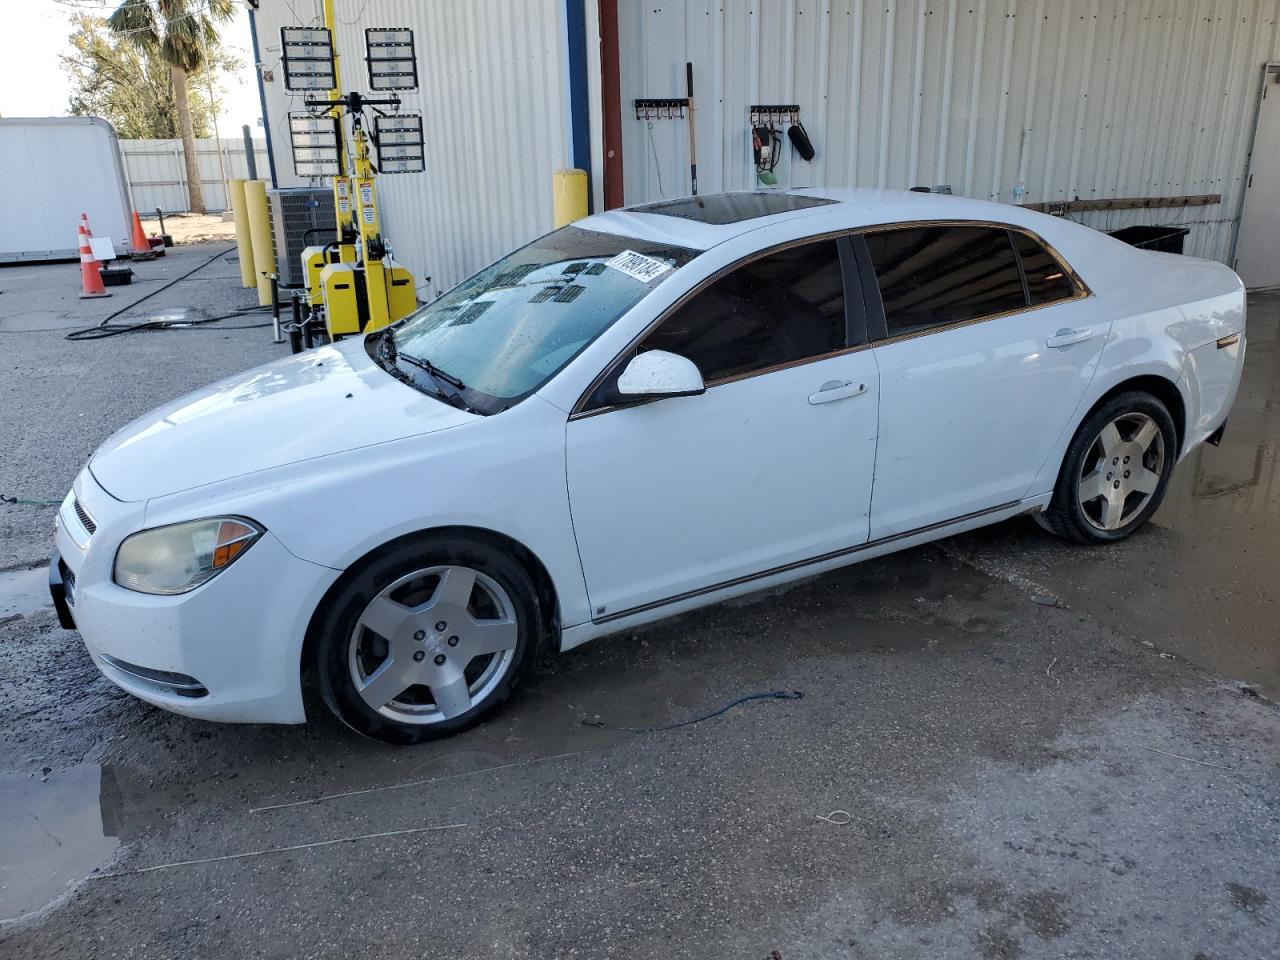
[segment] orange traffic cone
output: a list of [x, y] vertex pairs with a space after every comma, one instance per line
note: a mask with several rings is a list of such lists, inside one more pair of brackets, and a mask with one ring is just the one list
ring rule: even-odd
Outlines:
[[79, 247], [82, 277], [82, 292], [80, 299], [104, 297], [111, 296], [106, 290], [100, 272], [99, 265], [91, 250], [83, 217], [78, 229]]
[[133, 220], [131, 244], [131, 257], [136, 260], [146, 260], [153, 259], [155, 255], [143, 230], [139, 216], [136, 209], [133, 213]]
[[86, 213], [82, 212], [80, 220], [80, 224], [83, 228], [86, 235], [91, 238], [93, 236]]

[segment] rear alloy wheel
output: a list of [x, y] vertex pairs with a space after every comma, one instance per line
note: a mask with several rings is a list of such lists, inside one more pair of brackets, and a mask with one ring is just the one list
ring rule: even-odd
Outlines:
[[1154, 513], [1162, 499], [1173, 467], [1176, 436], [1171, 416], [1161, 402], [1147, 393], [1124, 393], [1103, 406], [1082, 425], [1068, 450], [1050, 507], [1043, 516], [1052, 531], [1081, 543], [1111, 542], [1131, 535]]
[[399, 548], [375, 561], [349, 581], [335, 598], [336, 614], [324, 627], [317, 650], [321, 689], [330, 708], [347, 724], [367, 736], [398, 743], [413, 743], [454, 733], [473, 725], [505, 700], [537, 647], [538, 610], [536, 592], [524, 569], [508, 556], [482, 544], [465, 541], [440, 541]]

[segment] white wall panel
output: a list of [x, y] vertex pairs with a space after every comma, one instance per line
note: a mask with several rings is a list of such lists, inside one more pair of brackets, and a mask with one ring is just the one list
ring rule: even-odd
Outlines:
[[[365, 27], [410, 27], [415, 30], [420, 90], [402, 94], [404, 112], [421, 111], [426, 134], [426, 173], [379, 176], [378, 187], [384, 230], [400, 260], [414, 271], [423, 300], [457, 282], [504, 252], [552, 228], [551, 176], [554, 169], [570, 166], [564, 82], [566, 77], [561, 2], [549, 0], [336, 0], [339, 63], [344, 91], [369, 89], [363, 57]], [[279, 185], [304, 184], [292, 170], [286, 114], [303, 108], [302, 97], [285, 92], [279, 62], [281, 25], [321, 25], [321, 0], [263, 0], [255, 17], [261, 61], [274, 75], [264, 86]]]
[[1087, 213], [1080, 218], [1094, 227], [1111, 229], [1132, 224], [1178, 224], [1192, 227], [1186, 252], [1225, 260], [1231, 252], [1262, 64], [1280, 58], [1276, 0], [649, 0], [619, 0], [625, 191], [627, 203], [688, 194], [687, 126], [680, 120], [637, 121], [631, 109], [634, 98], [684, 96], [684, 60], [695, 61], [701, 192], [754, 187], [747, 113], [751, 103], [798, 103], [818, 155], [810, 165], [786, 150], [776, 172], [781, 185], [909, 186], [949, 183], [957, 193], [1010, 202], [1020, 180], [1029, 201], [1222, 193], [1223, 204], [1204, 207]]

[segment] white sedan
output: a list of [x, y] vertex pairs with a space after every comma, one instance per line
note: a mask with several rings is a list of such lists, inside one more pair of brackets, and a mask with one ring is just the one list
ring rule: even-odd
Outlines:
[[1175, 465], [1200, 443], [1217, 440], [1237, 390], [1245, 349], [1245, 297], [1238, 277], [1221, 264], [1136, 249], [1078, 224], [995, 203], [914, 193], [801, 189], [682, 199], [590, 216], [514, 251], [394, 327], [273, 363], [196, 392], [126, 426], [96, 452], [60, 508], [52, 588], [63, 624], [77, 627], [101, 672], [133, 695], [178, 713], [227, 722], [303, 722], [302, 678], [313, 674], [328, 706], [354, 730], [401, 744], [452, 733], [474, 724], [506, 699], [535, 658], [670, 615], [1026, 513], [1079, 543], [1106, 543], [1130, 535], [1156, 511]]

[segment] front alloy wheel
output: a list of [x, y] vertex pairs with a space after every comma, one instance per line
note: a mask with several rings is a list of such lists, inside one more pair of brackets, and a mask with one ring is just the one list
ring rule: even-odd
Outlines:
[[362, 700], [378, 713], [400, 723], [433, 724], [459, 717], [484, 700], [504, 678], [514, 662], [519, 632], [510, 598], [495, 580], [468, 566], [439, 566], [412, 572], [389, 585], [370, 601], [358, 620], [349, 643], [349, 675]]
[[479, 541], [427, 538], [394, 546], [354, 570], [317, 616], [316, 666], [324, 699], [339, 719], [362, 734], [391, 742], [411, 743], [455, 733], [476, 723], [506, 699], [537, 648], [540, 616], [536, 591], [526, 571], [511, 556]]

